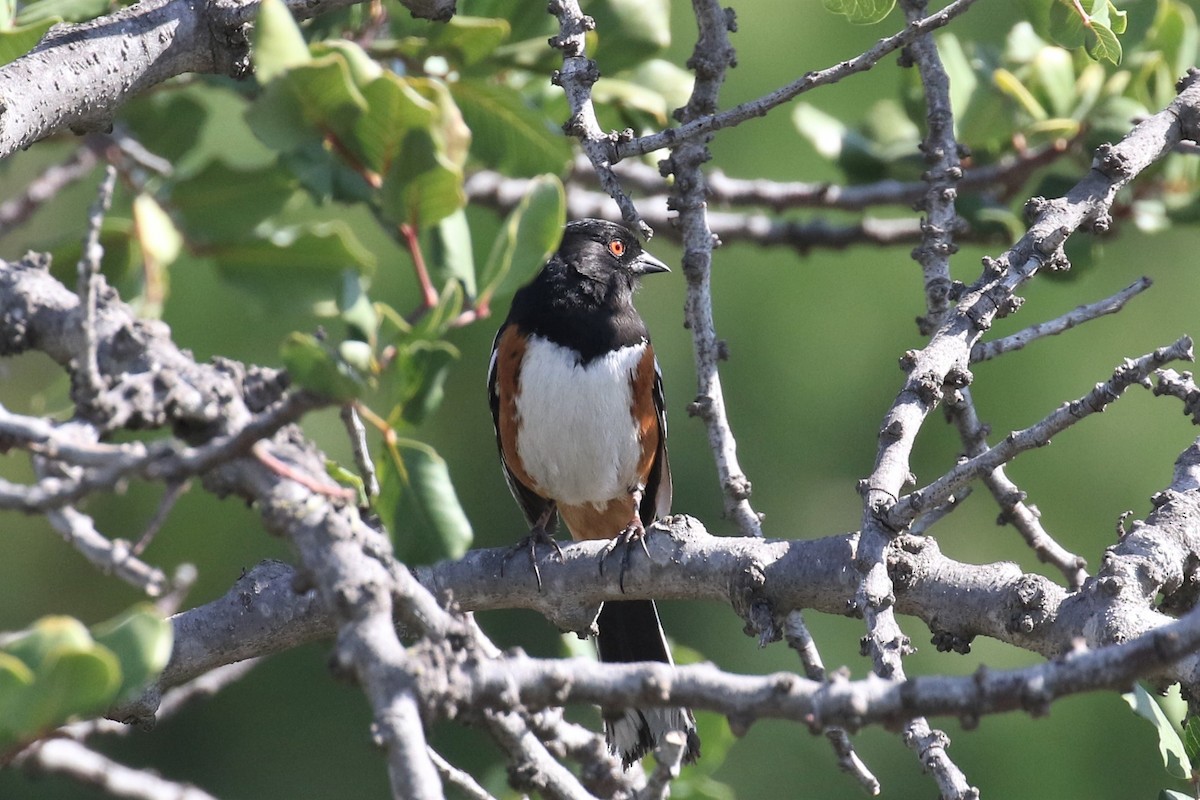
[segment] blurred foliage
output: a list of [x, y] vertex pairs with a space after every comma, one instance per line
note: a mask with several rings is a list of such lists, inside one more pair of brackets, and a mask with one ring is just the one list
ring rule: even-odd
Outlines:
[[[194, 76], [163, 85], [123, 108], [116, 123], [173, 166], [170, 174], [131, 173], [102, 232], [105, 274], [145, 316], [161, 316], [200, 359], [215, 354], [287, 367], [296, 383], [358, 407], [368, 424], [382, 491], [373, 501], [404, 559], [417, 564], [515, 540], [523, 524], [498, 472], [482, 384], [496, 314], [557, 245], [574, 148], [561, 131], [568, 106], [548, 77], [562, 58], [546, 42], [558, 30], [553, 18], [517, 0], [467, 0], [448, 24], [414, 20], [393, 0], [352, 6], [296, 25], [278, 0], [267, 0], [255, 29], [255, 81]], [[923, 310], [917, 269], [882, 269], [882, 261], [908, 264], [905, 252], [787, 253], [740, 245], [719, 250], [713, 278], [718, 323], [734, 357], [722, 367], [729, 410], [770, 536], [823, 536], [856, 527], [861, 508], [853, 483], [870, 469], [878, 420], [899, 385], [896, 356], [920, 342], [910, 320]], [[1067, 154], [1014, 190], [960, 198], [959, 210], [973, 226], [1020, 231], [1025, 197], [1057, 194], [1087, 170], [1092, 146], [1121, 138], [1135, 120], [1169, 103], [1177, 76], [1196, 62], [1200, 36], [1194, 8], [1183, 1], [1023, 0], [977, 7], [937, 35], [969, 169], [1064, 140]], [[1116, 318], [976, 368], [976, 399], [997, 430], [1023, 427], [1103, 377], [1119, 362], [1194, 330], [1197, 159], [1176, 153], [1158, 164], [1113, 207], [1124, 234], [1100, 250], [1094, 237], [1072, 238], [1073, 258], [1091, 268], [1030, 286], [1025, 312], [997, 325], [998, 336], [1114, 291], [1149, 269], [1160, 287]], [[243, 683], [154, 733], [105, 748], [226, 797], [378, 797], [387, 779], [369, 741], [365, 702], [327, 680], [315, 647], [275, 657]], [[923, 104], [916, 70], [886, 73], [880, 67], [713, 139], [714, 165], [734, 175], [859, 183], [920, 177]], [[1164, 782], [1153, 738], [1112, 695], [1057, 703], [1050, 719], [990, 718], [969, 735], [950, 725], [955, 758], [988, 796], [1144, 797]], [[1119, 513], [1161, 488], [1192, 433], [1156, 400], [1131, 397], [1011, 470], [1063, 543], [1097, 563]], [[690, 90], [689, 56], [696, 26], [686, 5], [660, 0], [591, 0], [588, 47], [603, 75], [593, 90], [602, 127], [643, 133], [665, 127]], [[739, 67], [729, 74], [722, 101], [731, 105], [862, 51], [899, 22], [893, 0], [825, 0], [826, 14], [777, 0], [737, 3]], [[674, 787], [675, 797], [773, 796], [801, 784], [812, 798], [856, 792], [836, 770], [826, 742], [779, 723], [759, 723], [737, 742], [722, 717], [700, 713], [705, 755]], [[0, 569], [0, 626], [22, 627], [45, 613], [113, 613], [129, 604], [129, 591], [95, 576], [36, 519], [15, 521]], [[650, 284], [640, 298], [668, 382], [677, 509], [727, 533], [704, 432], [687, 418], [691, 343], [676, 326], [683, 281]], [[201, 576], [194, 603], [222, 594], [242, 567], [283, 552], [258, 530], [256, 513], [197, 493], [187, 496], [146, 554], [155, 563], [197, 562]], [[0, 673], [0, 724], [12, 742], [70, 717], [96, 712], [145, 673], [121, 654], [122, 642], [59, 620], [71, 636], [70, 659], [105, 666], [37, 718], [4, 715], [4, 692], [16, 673], [38, 681], [43, 662]], [[779, 646], [760, 653], [728, 609], [665, 606], [680, 661], [710, 658], [723, 668], [747, 671], [796, 670], [794, 656]], [[53, 252], [55, 273], [72, 286], [90, 187], [80, 185], [3, 241], [6, 259], [30, 248]], [[1006, 529], [993, 533], [994, 508], [980, 495], [935, 531], [948, 554], [971, 561], [1018, 560], [1026, 570], [1043, 570]], [[0, 1], [0, 64], [25, 52], [55, 20], [86, 20], [112, 7], [92, 0]], [[0, 399], [12, 410], [48, 414], [69, 408], [62, 373], [31, 357], [0, 365]], [[886, 731], [866, 730], [857, 739], [861, 753], [895, 797], [931, 791], [914, 758]], [[501, 793], [499, 754], [476, 733], [441, 724], [432, 733], [435, 746]], [[504, 217], [466, 205], [465, 176], [484, 168], [532, 180], [519, 204]], [[526, 613], [483, 615], [498, 644], [554, 655], [563, 645], [547, 623]], [[101, 529], [122, 535], [155, 512], [155, 489], [134, 484], [123, 497], [94, 498], [89, 508]], [[913, 674], [1030, 664], [1030, 655], [982, 641], [968, 658], [921, 651], [909, 661]], [[818, 617], [809, 622], [829, 664], [847, 663], [861, 677], [860, 621]], [[331, 455], [330, 475], [363, 493], [336, 412], [310, 416], [305, 427]], [[0, 163], [0, 198], [10, 196], [74, 144], [59, 139]], [[937, 475], [958, 455], [958, 439], [931, 419], [913, 457], [918, 476]], [[53, 780], [33, 781], [0, 770], [0, 797], [68, 798], [84, 791]], [[973, 280], [978, 252], [968, 248], [954, 261], [958, 278]], [[656, 254], [678, 263], [675, 249], [654, 239]], [[20, 467], [4, 463], [4, 478], [28, 481]], [[999, 760], [1020, 760], [1020, 770], [991, 768]]]
[[142, 687], [163, 669], [171, 652], [172, 628], [152, 606], [138, 606], [89, 630], [82, 622], [67, 616], [44, 617], [22, 632], [0, 635], [0, 761], [19, 746], [70, 720], [95, 715]]

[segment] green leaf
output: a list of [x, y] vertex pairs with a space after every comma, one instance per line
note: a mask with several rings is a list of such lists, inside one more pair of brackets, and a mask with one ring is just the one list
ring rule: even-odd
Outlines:
[[225, 242], [243, 238], [261, 222], [279, 212], [297, 189], [295, 178], [277, 164], [256, 169], [236, 169], [216, 159], [192, 176], [177, 182], [171, 189], [171, 206], [180, 214], [190, 239], [196, 243]]
[[1018, 77], [1006, 69], [997, 69], [993, 75], [993, 81], [996, 87], [1004, 94], [1016, 101], [1020, 108], [1031, 118], [1038, 121], [1047, 119], [1049, 115], [1045, 109], [1032, 93]]
[[1128, 12], [1120, 10], [1109, 0], [1106, 0], [1106, 8], [1110, 21], [1110, 26], [1114, 34], [1121, 35], [1126, 32], [1128, 24]]
[[458, 281], [467, 297], [474, 299], [476, 295], [476, 274], [470, 228], [464, 210], [460, 209], [441, 220], [431, 231], [432, 245], [427, 252], [431, 277], [439, 285], [443, 285], [448, 281]]
[[68, 720], [72, 716], [95, 713], [111, 703], [121, 682], [121, 667], [115, 655], [105, 647], [96, 645], [84, 624], [70, 617], [50, 616], [41, 619], [15, 639], [7, 643], [0, 656], [0, 749]]
[[15, 21], [18, 26], [32, 25], [47, 22], [81, 22], [89, 20], [108, 12], [111, 6], [108, 0], [38, 0], [20, 7], [15, 17]]
[[0, 31], [6, 31], [11, 29], [16, 11], [15, 4], [15, 0], [0, 0]]
[[32, 50], [45, 34], [55, 23], [55, 19], [48, 19], [26, 25], [0, 30], [0, 66], [13, 61]]
[[1173, 790], [1165, 789], [1161, 789], [1157, 800], [1195, 800], [1193, 796]]
[[434, 340], [444, 336], [453, 322], [457, 319], [463, 309], [464, 297], [462, 286], [457, 282], [448, 282], [442, 289], [437, 305], [422, 316], [408, 331], [409, 339], [414, 340]]
[[372, 274], [375, 263], [374, 255], [361, 244], [348, 224], [342, 221], [332, 221], [264, 231], [254, 238], [215, 245], [206, 252], [215, 260], [218, 273], [225, 279], [258, 296], [275, 308], [290, 303], [311, 303], [339, 298], [343, 287], [342, 271], [349, 269], [364, 275]]
[[438, 144], [429, 130], [418, 128], [408, 132], [402, 144], [402, 156], [395, 160], [384, 179], [380, 194], [381, 210], [386, 217], [396, 222], [408, 224], [418, 229], [433, 225], [465, 205], [466, 198], [461, 170], [439, 151]]
[[573, 157], [571, 144], [561, 131], [550, 126], [545, 115], [528, 105], [519, 93], [506, 86], [475, 79], [464, 79], [453, 84], [451, 90], [466, 123], [474, 133], [471, 154], [485, 164], [507, 175], [525, 177], [543, 173], [564, 174]]
[[1069, 52], [1061, 48], [1053, 47], [1045, 47], [1037, 54], [1031, 64], [1037, 87], [1047, 100], [1047, 104], [1052, 114], [1062, 117], [1069, 116], [1076, 101], [1076, 77], [1073, 61]]
[[385, 74], [385, 70], [357, 43], [344, 39], [329, 39], [312, 44], [310, 50], [311, 54], [318, 59], [328, 54], [336, 54], [346, 63], [352, 82], [361, 89]]
[[602, 108], [614, 108], [628, 112], [638, 112], [649, 117], [652, 124], [665, 125], [673, 108], [660, 93], [634, 80], [626, 80], [614, 78], [600, 78], [593, 86], [593, 100]]
[[[113, 215], [109, 215], [103, 220], [100, 233], [100, 242], [104, 252], [101, 268], [103, 273], [110, 282], [117, 286], [139, 272], [140, 266], [133, 240], [133, 224], [131, 220]], [[70, 284], [77, 279], [77, 266], [82, 254], [82, 238], [72, 235], [53, 245], [51, 251], [52, 257], [51, 274], [62, 282]]]
[[338, 299], [338, 308], [341, 319], [347, 324], [349, 337], [374, 345], [376, 341], [379, 321], [374, 305], [368, 296], [366, 282], [361, 274], [353, 270], [343, 270], [342, 275], [342, 290]]
[[389, 401], [397, 405], [397, 409], [389, 416], [394, 419], [398, 417], [414, 427], [424, 421], [440, 404], [444, 396], [444, 384], [452, 363], [460, 357], [459, 351], [447, 342], [436, 340], [418, 340], [404, 347], [395, 361], [396, 379]]
[[1089, 56], [1098, 61], [1106, 60], [1115, 65], [1120, 65], [1122, 58], [1122, 47], [1115, 33], [1107, 26], [1094, 21], [1088, 29], [1091, 34], [1085, 38], [1085, 49]]
[[357, 398], [367, 387], [367, 382], [362, 373], [337, 354], [333, 353], [325, 343], [310, 335], [294, 332], [287, 337], [281, 347], [281, 358], [292, 380], [299, 386], [339, 402], [344, 402]]
[[792, 114], [793, 125], [802, 136], [807, 139], [819, 155], [828, 160], [836, 160], [841, 154], [845, 138], [850, 134], [848, 127], [839, 119], [807, 103], [801, 102], [796, 104]]
[[117, 659], [108, 649], [90, 644], [77, 648], [64, 646], [49, 653], [41, 668], [35, 671], [35, 682], [18, 696], [9, 711], [7, 722], [14, 729], [27, 735], [32, 735], [67, 721], [71, 717], [94, 714], [111, 704], [121, 681], [121, 669]]
[[459, 558], [467, 551], [473, 539], [473, 532], [455, 492], [446, 463], [430, 446], [414, 442], [390, 444], [379, 465], [380, 493], [376, 507], [381, 519], [392, 533], [398, 557], [407, 564], [421, 564], [449, 558]]
[[112, 651], [120, 662], [122, 678], [120, 687], [116, 694], [118, 698], [125, 697], [141, 689], [166, 666], [172, 651], [173, 633], [171, 624], [149, 604], [138, 604], [117, 617], [92, 627], [92, 633], [95, 641]]
[[1171, 76], [1182, 75], [1190, 67], [1195, 65], [1200, 34], [1194, 10], [1185, 4], [1171, 0], [1160, 0], [1154, 19], [1142, 45], [1148, 52], [1159, 51], [1166, 62]]
[[311, 55], [298, 26], [287, 7], [282, 0], [262, 0], [255, 29], [253, 52], [256, 78], [260, 85], [264, 85], [293, 68], [311, 62]]
[[386, 172], [399, 155], [404, 138], [411, 129], [432, 126], [438, 113], [438, 106], [418, 92], [412, 81], [390, 72], [386, 72], [362, 89], [367, 111], [356, 121], [353, 137], [365, 165], [380, 175]]
[[595, 19], [598, 41], [593, 56], [604, 74], [610, 74], [635, 66], [660, 53], [670, 46], [670, 0], [597, 0], [588, 5], [587, 13]]
[[823, 0], [824, 7], [830, 12], [844, 16], [850, 22], [854, 24], [872, 24], [882, 21], [891, 11], [895, 4], [895, 0]]
[[139, 141], [154, 153], [172, 162], [177, 162], [195, 147], [210, 114], [209, 108], [190, 94], [173, 91], [145, 93], [122, 108], [122, 118], [132, 129]]
[[1160, 754], [1167, 772], [1174, 777], [1186, 780], [1190, 778], [1189, 761], [1184, 744], [1172, 724], [1153, 697], [1141, 685], [1136, 685], [1133, 692], [1121, 695], [1134, 712], [1151, 723], [1157, 732]]
[[511, 28], [507, 20], [498, 18], [474, 17], [456, 15], [444, 24], [435, 26], [433, 35], [429, 42], [429, 47], [436, 51], [451, 53], [460, 65], [468, 66], [476, 64], [494, 52], [497, 47], [509, 37]]
[[482, 286], [478, 306], [486, 308], [492, 297], [503, 289], [504, 293], [513, 290], [536, 272], [557, 247], [561, 237], [566, 214], [565, 191], [557, 176], [549, 175], [535, 179], [518, 205], [508, 216], [494, 244], [481, 276]]
[[135, 231], [144, 256], [154, 261], [159, 267], [166, 267], [177, 259], [183, 248], [183, 238], [171, 219], [151, 194], [139, 193], [134, 199], [132, 208]]
[[1188, 763], [1194, 772], [1200, 765], [1200, 717], [1192, 716], [1187, 719], [1183, 729], [1183, 738], [1184, 748]]
[[363, 478], [351, 470], [335, 461], [327, 459], [325, 465], [327, 475], [342, 485], [354, 489], [357, 495], [357, 506], [362, 507], [368, 506], [370, 501], [366, 493], [366, 486]]
[[92, 645], [92, 638], [86, 627], [79, 621], [71, 617], [63, 616], [48, 616], [40, 619], [19, 637], [6, 644], [3, 651], [19, 659], [35, 672], [41, 670], [56, 652], [66, 649], [82, 649]]

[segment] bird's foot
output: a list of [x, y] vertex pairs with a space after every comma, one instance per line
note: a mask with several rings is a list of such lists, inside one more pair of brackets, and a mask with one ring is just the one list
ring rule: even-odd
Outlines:
[[539, 592], [542, 592], [542, 581], [538, 563], [537, 548], [539, 544], [552, 547], [560, 563], [563, 563], [563, 554], [560, 546], [553, 536], [544, 525], [538, 525], [531, 529], [530, 534], [522, 539], [505, 554], [501, 564], [501, 574], [503, 578], [505, 566], [509, 560], [522, 551], [526, 552], [536, 580]]
[[634, 518], [622, 532], [608, 542], [600, 556], [600, 574], [604, 575], [605, 561], [616, 549], [622, 548], [621, 563], [619, 577], [619, 589], [624, 594], [624, 577], [628, 568], [633, 544], [639, 544], [649, 558], [650, 554], [646, 543], [647, 532], [640, 519]]

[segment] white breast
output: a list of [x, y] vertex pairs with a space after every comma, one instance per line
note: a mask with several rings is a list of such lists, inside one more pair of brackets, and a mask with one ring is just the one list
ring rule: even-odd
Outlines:
[[578, 364], [572, 351], [537, 336], [531, 336], [521, 364], [521, 390], [515, 401], [519, 428], [518, 453], [525, 470], [541, 490], [561, 504], [604, 503], [627, 491], [636, 482], [641, 446], [635, 426], [631, 422], [631, 378], [646, 349], [645, 341], [613, 351], [583, 366]]

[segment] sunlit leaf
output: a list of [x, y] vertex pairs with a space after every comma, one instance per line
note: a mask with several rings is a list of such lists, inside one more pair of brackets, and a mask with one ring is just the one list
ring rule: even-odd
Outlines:
[[15, 25], [22, 26], [60, 21], [81, 22], [95, 18], [111, 10], [109, 0], [35, 0], [35, 2], [21, 5], [15, 16]]
[[433, 49], [454, 54], [456, 62], [468, 66], [478, 63], [492, 53], [510, 34], [511, 27], [507, 19], [480, 17], [472, 17], [457, 14], [445, 23], [434, 27], [434, 34], [428, 44]]
[[485, 307], [496, 293], [512, 291], [535, 273], [558, 246], [565, 222], [566, 208], [565, 194], [562, 183], [553, 175], [535, 179], [517, 207], [509, 214], [496, 240], [480, 278], [481, 288], [479, 304]]
[[895, 0], [823, 0], [824, 7], [830, 12], [844, 16], [853, 24], [872, 24], [883, 20], [891, 11], [895, 4]]
[[605, 74], [610, 74], [632, 67], [661, 52], [670, 45], [670, 0], [596, 0], [587, 6], [587, 13], [595, 19], [598, 42], [593, 55]]
[[341, 319], [348, 325], [350, 338], [359, 339], [374, 346], [379, 321], [374, 305], [368, 295], [365, 278], [355, 270], [343, 270], [342, 275], [342, 289], [338, 299], [338, 309]]
[[1092, 35], [1085, 38], [1085, 49], [1089, 56], [1096, 60], [1106, 60], [1115, 65], [1120, 65], [1122, 58], [1122, 47], [1115, 33], [1107, 26], [1094, 22], [1088, 29]]
[[243, 237], [263, 220], [278, 212], [297, 189], [294, 177], [277, 165], [245, 170], [231, 167], [217, 159], [195, 174], [174, 184], [170, 194], [171, 205], [181, 216], [189, 236], [193, 241], [202, 243], [224, 241]]
[[362, 89], [367, 108], [355, 124], [354, 136], [366, 166], [381, 174], [388, 169], [399, 154], [404, 138], [410, 129], [431, 126], [438, 112], [437, 106], [418, 92], [411, 81], [387, 71]]
[[431, 276], [439, 286], [450, 280], [459, 281], [467, 297], [473, 299], [476, 294], [476, 274], [470, 228], [464, 210], [460, 209], [441, 220], [431, 231], [432, 246], [427, 251]]
[[474, 79], [465, 79], [452, 85], [451, 89], [467, 124], [475, 134], [472, 143], [472, 155], [488, 166], [509, 175], [525, 177], [543, 173], [563, 174], [570, 162], [572, 155], [571, 144], [561, 131], [548, 125], [544, 115], [527, 104], [518, 92], [505, 86]]
[[414, 442], [408, 442], [387, 448], [378, 465], [380, 495], [376, 503], [376, 510], [383, 522], [392, 533], [397, 556], [407, 564], [424, 564], [447, 558], [459, 558], [467, 551], [473, 539], [473, 532], [455, 492], [446, 463], [430, 446]]
[[144, 255], [152, 259], [162, 268], [172, 264], [182, 251], [183, 239], [172, 220], [152, 196], [144, 193], [139, 193], [134, 200], [132, 207], [135, 231]]
[[1136, 685], [1133, 692], [1121, 695], [1136, 714], [1150, 722], [1154, 728], [1157, 735], [1160, 754], [1165, 768], [1171, 776], [1183, 779], [1190, 779], [1189, 759], [1183, 742], [1172, 724], [1153, 697], [1141, 685]]
[[171, 624], [151, 604], [140, 604], [114, 618], [93, 627], [92, 632], [95, 641], [111, 650], [121, 664], [122, 681], [115, 695], [119, 698], [139, 690], [165, 667], [171, 654], [173, 642], [173, 630]]
[[256, 295], [274, 307], [284, 303], [312, 303], [322, 299], [338, 299], [343, 287], [342, 270], [350, 269], [362, 274], [369, 274], [374, 270], [375, 256], [360, 243], [347, 223], [338, 221], [287, 227], [268, 231], [252, 238], [213, 246], [207, 253], [215, 260], [218, 272], [223, 278]]
[[47, 19], [21, 26], [0, 30], [0, 66], [10, 62], [29, 52], [55, 23], [55, 19]]
[[393, 391], [394, 395], [388, 399], [398, 405], [399, 418], [410, 425], [418, 425], [428, 417], [440, 404], [444, 396], [444, 384], [452, 363], [459, 358], [458, 350], [443, 340], [419, 340], [403, 347], [394, 367], [397, 373]]
[[281, 0], [264, 0], [260, 5], [257, 21], [254, 30], [254, 64], [256, 78], [260, 84], [265, 84], [292, 68], [309, 62], [312, 58], [298, 26], [287, 7]]
[[296, 332], [289, 335], [281, 347], [281, 360], [295, 384], [316, 393], [340, 402], [357, 398], [367, 387], [365, 376], [357, 369], [331, 350], [326, 344], [309, 335]]
[[311, 48], [312, 55], [317, 58], [329, 53], [336, 53], [344, 60], [348, 68], [351, 79], [360, 89], [382, 76], [385, 72], [381, 65], [374, 59], [357, 43], [344, 39], [330, 39], [314, 44]]
[[462, 172], [440, 152], [430, 130], [418, 128], [410, 130], [402, 145], [402, 156], [392, 163], [381, 188], [381, 210], [391, 220], [418, 228], [432, 226], [465, 205], [466, 201]]

